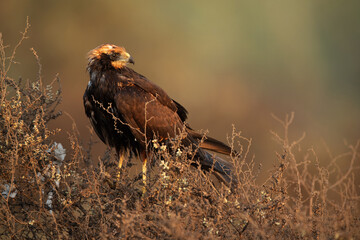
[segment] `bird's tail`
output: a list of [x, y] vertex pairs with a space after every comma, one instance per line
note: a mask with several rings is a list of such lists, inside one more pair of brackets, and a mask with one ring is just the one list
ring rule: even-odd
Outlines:
[[230, 148], [232, 147], [230, 147], [224, 143], [211, 137], [197, 132], [189, 128], [188, 127], [187, 131], [191, 138], [198, 141], [199, 142], [199, 146], [200, 148], [212, 151], [231, 156], [233, 153], [235, 156], [236, 152], [235, 151]]
[[200, 164], [203, 169], [209, 171], [213, 168], [214, 174], [218, 179], [224, 183], [229, 186], [235, 186], [238, 182], [236, 177], [234, 173], [234, 165], [228, 161], [227, 161], [204, 150], [208, 150], [233, 157], [237, 155], [237, 152], [230, 147], [224, 143], [211, 137], [200, 134], [188, 127], [187, 130], [188, 134], [188, 138], [193, 144], [199, 148], [197, 153]]
[[207, 171], [212, 171], [213, 169], [213, 173], [217, 179], [226, 184], [227, 186], [232, 187], [237, 186], [238, 182], [237, 178], [234, 172], [234, 165], [228, 161], [225, 160], [213, 154], [211, 154], [200, 148], [199, 149], [197, 153], [199, 157], [201, 168]]

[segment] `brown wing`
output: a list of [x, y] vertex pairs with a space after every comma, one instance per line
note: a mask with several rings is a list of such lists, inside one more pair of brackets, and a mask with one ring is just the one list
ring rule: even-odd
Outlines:
[[179, 128], [182, 128], [183, 124], [177, 112], [162, 103], [157, 96], [155, 96], [136, 85], [130, 85], [125, 87], [120, 88], [115, 96], [116, 107], [130, 128], [137, 141], [145, 142], [145, 135], [147, 140], [153, 139], [154, 135], [160, 138], [174, 138]]
[[152, 94], [152, 95], [157, 97], [157, 100], [165, 106], [166, 106], [178, 114], [181, 120], [181, 121], [185, 121], [187, 118], [187, 110], [180, 104], [174, 100], [169, 97], [164, 90], [155, 84], [151, 82], [144, 76], [140, 74], [139, 74], [130, 68], [126, 68], [121, 71], [121, 76], [122, 78], [126, 77], [130, 81], [146, 92]]
[[[159, 116], [163, 118], [162, 113], [156, 113], [161, 109], [167, 108], [166, 116], [169, 116], [176, 112], [181, 122], [177, 122], [178, 126], [180, 124], [182, 128], [184, 122], [187, 118], [187, 110], [180, 104], [168, 96], [165, 91], [155, 84], [151, 82], [145, 77], [143, 75], [139, 74], [130, 68], [124, 68], [119, 75], [119, 79], [124, 80], [132, 85], [134, 85], [145, 92], [148, 97], [145, 101], [149, 102], [147, 105], [148, 111], [154, 111], [153, 114], [155, 118]], [[204, 140], [202, 135], [193, 131], [190, 127], [186, 128], [193, 139], [197, 139], [198, 141], [203, 140], [203, 141], [200, 145], [202, 148], [224, 154], [229, 155], [232, 153], [231, 148], [222, 142], [207, 136]], [[155, 98], [156, 96], [157, 103], [150, 103], [151, 97]], [[168, 123], [165, 117], [164, 123], [169, 124], [176, 119], [172, 119]], [[143, 119], [138, 126], [143, 125], [145, 120]], [[140, 101], [143, 99], [140, 99], [141, 93], [136, 101]], [[160, 125], [162, 120], [163, 119], [158, 119]], [[162, 135], [162, 137], [166, 137], [166, 135]], [[158, 105], [155, 108], [154, 105]], [[173, 115], [172, 118], [176, 118]], [[172, 126], [172, 132], [174, 129]], [[161, 130], [160, 132], [157, 134], [161, 134]]]

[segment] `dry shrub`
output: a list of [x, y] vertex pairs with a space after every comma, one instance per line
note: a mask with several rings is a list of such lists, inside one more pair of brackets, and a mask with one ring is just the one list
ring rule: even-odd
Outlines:
[[[255, 182], [260, 171], [249, 154], [251, 140], [244, 137], [234, 129], [229, 144], [240, 153], [232, 158], [240, 184], [236, 188], [230, 189], [215, 181], [210, 174], [190, 166], [189, 149], [176, 150], [179, 142], [175, 141], [166, 147], [156, 144], [150, 153], [153, 161], [146, 188], [146, 193], [142, 195], [141, 177], [129, 175], [129, 167], [117, 172], [115, 155], [108, 151], [100, 158], [98, 166], [88, 166], [94, 157], [91, 152], [92, 141], [87, 147], [82, 145], [75, 125], [69, 134], [70, 154], [66, 155], [60, 144], [56, 144], [50, 140], [59, 130], [48, 130], [47, 123], [60, 115], [55, 109], [61, 99], [60, 88], [54, 92], [54, 85], [59, 82], [58, 76], [50, 85], [43, 86], [40, 71], [38, 81], [16, 81], [7, 75], [14, 60], [16, 49], [26, 37], [28, 24], [20, 41], [8, 58], [5, 54], [6, 49], [0, 37], [1, 68], [0, 145], [0, 184], [2, 195], [0, 199], [0, 239], [143, 239], [281, 239], [359, 239], [359, 187], [354, 184], [355, 174], [359, 173], [359, 142], [348, 146], [348, 152], [332, 158], [329, 166], [324, 167], [311, 148], [304, 153], [298, 149], [303, 138], [293, 141], [288, 136], [294, 115], [289, 115], [283, 120], [276, 118], [285, 132], [281, 136], [273, 132], [274, 137], [280, 144], [282, 151], [277, 156], [277, 162], [263, 186]], [[348, 171], [342, 173], [337, 163], [343, 159], [349, 159]], [[33, 49], [34, 56], [38, 62], [38, 57]]]

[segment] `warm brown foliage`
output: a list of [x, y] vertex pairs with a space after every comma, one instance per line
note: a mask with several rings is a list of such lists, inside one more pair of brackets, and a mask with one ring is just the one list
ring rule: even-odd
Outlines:
[[[330, 166], [323, 167], [314, 150], [301, 151], [299, 147], [303, 138], [296, 140], [289, 139], [288, 134], [294, 115], [290, 114], [285, 120], [278, 119], [284, 130], [284, 134], [273, 133], [276, 140], [280, 143], [282, 150], [277, 156], [277, 162], [263, 186], [255, 182], [259, 171], [248, 154], [252, 142], [234, 130], [229, 142], [241, 154], [233, 159], [240, 182], [238, 188], [232, 191], [212, 181], [211, 175], [190, 167], [184, 152], [172, 156], [167, 148], [160, 146], [154, 157], [155, 162], [151, 172], [147, 191], [143, 196], [141, 190], [142, 184], [138, 177], [131, 177], [126, 167], [118, 176], [114, 165], [116, 161], [114, 155], [107, 153], [101, 158], [98, 166], [86, 167], [90, 161], [97, 157], [91, 155], [91, 147], [82, 146], [75, 128], [69, 136], [71, 146], [64, 160], [61, 147], [52, 143], [51, 137], [59, 131], [47, 129], [47, 123], [60, 115], [55, 110], [61, 99], [60, 89], [53, 92], [53, 85], [58, 82], [57, 76], [51, 85], [43, 86], [40, 72], [38, 80], [31, 82], [14, 81], [7, 73], [13, 63], [16, 49], [26, 37], [26, 29], [19, 44], [14, 48], [10, 57], [6, 57], [4, 44], [0, 37], [0, 85], [1, 95], [0, 118], [0, 184], [2, 195], [0, 199], [0, 239], [146, 239], [236, 239], [240, 238], [259, 239], [360, 239], [359, 187], [354, 184], [355, 174], [359, 174], [360, 142], [348, 146], [348, 152], [331, 158]], [[340, 160], [349, 160], [347, 169], [344, 174], [338, 164]]]

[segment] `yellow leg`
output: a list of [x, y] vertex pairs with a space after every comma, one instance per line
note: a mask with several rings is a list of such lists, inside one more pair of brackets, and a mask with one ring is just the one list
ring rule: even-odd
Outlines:
[[146, 186], [147, 170], [147, 158], [144, 158], [143, 164], [142, 167], [142, 177], [144, 186], [143, 187], [143, 194], [145, 194], [146, 190]]
[[125, 154], [121, 154], [119, 158], [118, 168], [121, 169], [122, 167], [125, 156]]
[[117, 178], [118, 182], [120, 180], [120, 176], [121, 170], [125, 156], [125, 154], [121, 153], [119, 157], [118, 169]]

